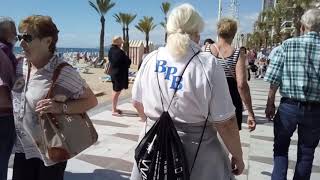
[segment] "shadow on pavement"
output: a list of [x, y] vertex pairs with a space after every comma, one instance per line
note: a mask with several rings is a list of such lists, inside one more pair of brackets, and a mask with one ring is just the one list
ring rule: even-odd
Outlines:
[[128, 110], [122, 110], [122, 115], [121, 113], [122, 116], [131, 117], [138, 117], [138, 113], [134, 111]]
[[271, 172], [263, 171], [260, 173], [267, 176], [270, 176], [271, 178], [272, 173]]
[[104, 169], [98, 169], [91, 173], [77, 173], [67, 172], [66, 170], [64, 178], [66, 180], [128, 180], [130, 177], [130, 173], [116, 171], [112, 170]]

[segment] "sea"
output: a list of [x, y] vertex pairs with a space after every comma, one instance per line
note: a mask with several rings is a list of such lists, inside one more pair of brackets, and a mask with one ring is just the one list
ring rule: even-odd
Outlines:
[[[57, 53], [61, 53], [76, 52], [83, 53], [87, 52], [92, 54], [97, 53], [99, 53], [99, 48], [59, 48], [58, 46], [57, 51]], [[22, 48], [20, 47], [15, 47], [14, 50], [16, 54], [20, 54], [22, 52]], [[110, 47], [105, 47], [105, 54], [109, 52]]]

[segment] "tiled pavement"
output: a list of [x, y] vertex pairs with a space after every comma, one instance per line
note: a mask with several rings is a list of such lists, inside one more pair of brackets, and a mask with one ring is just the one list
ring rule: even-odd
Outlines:
[[[110, 104], [104, 104], [99, 106], [89, 113], [99, 134], [99, 139], [97, 143], [75, 158], [69, 161], [65, 175], [65, 180], [124, 180], [129, 178], [133, 162], [134, 149], [137, 142], [140, 131], [143, 125], [139, 120], [130, 103], [130, 99], [125, 99], [120, 102], [120, 109], [126, 110], [126, 115], [123, 117], [117, 117], [111, 116]], [[243, 129], [240, 133], [246, 166], [246, 169], [243, 175], [237, 177], [238, 180], [266, 180], [270, 179], [272, 168], [273, 131], [272, 124], [264, 118], [264, 111], [268, 86], [266, 83], [259, 79], [250, 81], [251, 92], [253, 101], [254, 110], [256, 114], [258, 126], [254, 132], [250, 134], [243, 123]], [[297, 135], [295, 134], [292, 139], [289, 156], [290, 162], [288, 173], [288, 179], [292, 179], [297, 150], [296, 146], [297, 142]], [[320, 180], [320, 148], [316, 149], [313, 172], [311, 180]], [[10, 178], [13, 170], [9, 167], [9, 176]], [[9, 166], [12, 167], [12, 160]]]

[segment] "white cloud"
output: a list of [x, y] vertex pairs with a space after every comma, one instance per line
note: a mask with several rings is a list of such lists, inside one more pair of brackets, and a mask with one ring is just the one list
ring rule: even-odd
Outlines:
[[259, 13], [257, 12], [253, 12], [255, 13], [245, 14], [244, 15], [240, 17], [240, 29], [239, 27], [240, 32], [242, 32], [246, 33], [251, 32], [253, 31], [253, 27], [254, 23], [258, 18]]

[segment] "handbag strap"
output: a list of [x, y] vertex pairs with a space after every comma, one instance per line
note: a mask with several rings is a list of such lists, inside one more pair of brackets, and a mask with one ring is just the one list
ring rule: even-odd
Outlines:
[[[57, 80], [60, 74], [63, 67], [67, 66], [71, 66], [71, 65], [65, 62], [61, 63], [56, 67], [56, 68], [53, 73], [51, 81], [52, 81], [50, 87], [46, 96], [45, 99], [52, 98], [53, 96], [53, 90], [55, 86]], [[53, 114], [49, 113], [46, 114], [57, 129], [59, 129], [60, 128], [58, 122], [56, 118], [54, 118]]]
[[200, 147], [203, 139], [204, 134], [207, 124], [208, 118], [210, 114], [209, 112], [208, 115], [205, 121], [204, 128], [203, 126], [202, 132], [201, 134], [199, 143], [197, 148], [193, 162], [191, 168], [190, 175], [192, 171], [197, 158], [197, 156], [199, 152]]
[[[229, 72], [234, 78], [234, 75], [230, 67], [231, 67], [231, 66], [227, 59], [225, 59], [225, 58], [216, 44], [213, 44], [213, 48], [214, 46], [215, 48], [216, 49], [218, 53], [217, 57], [219, 57], [220, 54], [222, 60], [224, 60], [224, 61], [227, 65], [226, 69], [227, 67]], [[234, 59], [231, 60], [234, 61]], [[233, 54], [235, 53], [234, 51]]]
[[56, 84], [56, 82], [60, 74], [63, 67], [67, 66], [71, 66], [71, 65], [65, 62], [61, 63], [56, 67], [56, 68], [53, 73], [51, 81], [52, 81], [52, 82], [48, 91], [47, 96], [46, 94], [46, 99], [48, 98], [52, 98], [53, 96], [53, 90]]

